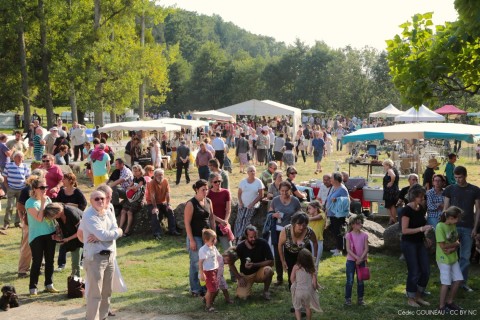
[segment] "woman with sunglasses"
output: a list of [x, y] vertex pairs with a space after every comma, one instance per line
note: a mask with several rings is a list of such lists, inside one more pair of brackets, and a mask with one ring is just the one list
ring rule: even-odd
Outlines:
[[221, 188], [222, 178], [221, 173], [214, 172], [210, 174], [209, 180], [211, 187], [208, 192], [207, 197], [211, 200], [213, 209], [213, 213], [216, 224], [216, 228], [217, 238], [219, 240], [223, 250], [225, 251], [232, 246], [232, 242], [228, 236], [228, 228], [231, 234], [231, 227], [229, 223], [230, 216], [231, 210], [231, 195], [228, 189]]
[[44, 283], [46, 292], [55, 293], [59, 292], [53, 285], [54, 258], [56, 242], [52, 238], [56, 230], [54, 221], [46, 218], [44, 215], [44, 210], [47, 205], [52, 202], [46, 194], [47, 184], [44, 178], [37, 177], [31, 180], [31, 190], [30, 197], [25, 204], [29, 229], [29, 243], [32, 254], [32, 263], [30, 275], [30, 282], [29, 287], [30, 291], [30, 295], [34, 296], [38, 295], [38, 290], [37, 286], [42, 260], [45, 259], [45, 281]]
[[295, 179], [298, 172], [294, 166], [289, 166], [286, 171], [287, 173], [287, 177], [286, 181], [290, 182], [292, 188], [291, 189], [292, 194], [297, 197], [300, 201], [304, 201], [308, 199], [307, 198], [305, 194], [299, 191], [294, 182], [293, 182]]

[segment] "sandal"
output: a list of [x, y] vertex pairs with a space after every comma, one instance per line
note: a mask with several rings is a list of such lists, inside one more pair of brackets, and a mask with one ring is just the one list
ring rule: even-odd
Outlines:
[[205, 307], [205, 311], [211, 313], [217, 313], [217, 312], [214, 307], [210, 306], [211, 307], [206, 306], [208, 307]]

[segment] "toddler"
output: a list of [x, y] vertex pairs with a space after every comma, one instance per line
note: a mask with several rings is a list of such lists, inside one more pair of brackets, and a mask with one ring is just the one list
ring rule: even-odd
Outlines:
[[214, 312], [213, 303], [218, 292], [219, 288], [218, 276], [219, 262], [218, 264], [219, 258], [222, 258], [215, 245], [216, 241], [216, 232], [210, 229], [205, 229], [202, 233], [202, 237], [205, 244], [199, 250], [199, 273], [200, 281], [206, 283], [207, 292], [205, 296], [205, 301], [206, 305], [205, 310], [208, 312]]

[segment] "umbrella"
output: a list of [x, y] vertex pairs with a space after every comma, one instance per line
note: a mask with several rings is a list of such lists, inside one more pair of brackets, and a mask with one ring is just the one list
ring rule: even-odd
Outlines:
[[454, 114], [467, 114], [467, 112], [456, 107], [457, 106], [451, 105], [444, 105], [444, 106], [438, 109], [437, 109], [433, 111], [439, 114], [443, 114], [447, 115]]
[[465, 141], [472, 143], [480, 139], [480, 126], [452, 123], [443, 123], [440, 125], [437, 123], [409, 123], [390, 126], [360, 129], [343, 137], [343, 143], [351, 142], [377, 140], [420, 139], [453, 139]]
[[301, 113], [312, 114], [325, 114], [325, 112], [320, 111], [312, 109], [305, 109], [307, 110], [302, 110]]

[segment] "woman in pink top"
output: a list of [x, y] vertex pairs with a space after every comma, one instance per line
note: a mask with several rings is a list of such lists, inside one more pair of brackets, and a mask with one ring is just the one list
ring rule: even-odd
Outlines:
[[[349, 219], [349, 232], [345, 235], [347, 255], [346, 268], [346, 275], [345, 298], [345, 305], [350, 305], [352, 304], [351, 300], [354, 277], [357, 265], [365, 266], [368, 252], [368, 235], [364, 232], [361, 231], [364, 220], [364, 215], [352, 215]], [[357, 301], [358, 305], [366, 305], [363, 299], [364, 295], [364, 283], [358, 279], [358, 273], [357, 276]]]

